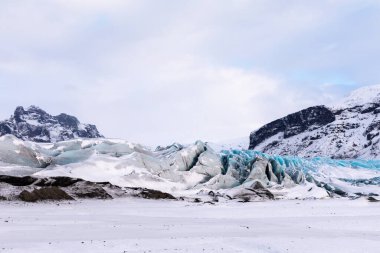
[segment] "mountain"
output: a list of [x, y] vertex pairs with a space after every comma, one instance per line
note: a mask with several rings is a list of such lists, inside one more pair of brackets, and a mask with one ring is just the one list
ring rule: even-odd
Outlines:
[[37, 142], [56, 142], [80, 137], [87, 138], [97, 138], [102, 136], [94, 125], [80, 123], [76, 117], [62, 113], [56, 116], [52, 116], [43, 110], [35, 106], [31, 106], [26, 109], [20, 106], [16, 108], [16, 109], [13, 115], [8, 119], [0, 122], [0, 136], [11, 134], [23, 140], [27, 140]]
[[345, 159], [353, 158], [374, 159], [380, 158], [380, 85], [361, 88], [352, 92], [349, 96], [339, 103], [330, 107], [324, 106], [314, 106], [289, 115], [268, 124], [255, 131], [250, 134], [250, 143], [249, 148], [269, 154], [286, 155], [306, 157], [325, 157]]

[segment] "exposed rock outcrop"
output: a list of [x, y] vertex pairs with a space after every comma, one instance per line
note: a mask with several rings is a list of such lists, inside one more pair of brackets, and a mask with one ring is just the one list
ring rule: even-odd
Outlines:
[[150, 189], [132, 188], [129, 189], [133, 189], [135, 192], [134, 196], [143, 198], [148, 199], [168, 199], [175, 200], [176, 198], [172, 195], [171, 194], [155, 190]]
[[258, 130], [252, 133], [250, 137], [250, 144], [249, 149], [254, 149], [261, 143], [271, 137], [277, 134], [281, 133], [285, 139], [301, 133], [307, 130], [311, 127], [319, 127], [327, 125], [335, 120], [335, 116], [333, 112], [324, 106], [314, 106], [289, 115], [285, 117], [274, 121], [264, 126]]
[[135, 197], [149, 199], [176, 199], [172, 194], [145, 188], [121, 187], [113, 185], [108, 182], [92, 182], [77, 178], [63, 177], [40, 178], [28, 176], [24, 177], [20, 177], [0, 175], [0, 192], [1, 200], [21, 200], [26, 202], [49, 201], [75, 200], [78, 199], [110, 199], [118, 197]]
[[19, 195], [20, 200], [27, 202], [33, 202], [49, 200], [55, 201], [68, 200], [74, 200], [74, 198], [69, 195], [64, 191], [61, 189], [57, 187], [43, 187], [45, 188], [35, 189], [30, 192], [26, 190], [23, 190]]

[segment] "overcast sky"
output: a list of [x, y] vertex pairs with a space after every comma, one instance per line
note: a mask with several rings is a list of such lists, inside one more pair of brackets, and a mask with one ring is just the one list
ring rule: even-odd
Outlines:
[[192, 142], [198, 139], [216, 141], [248, 136], [251, 131], [272, 120], [308, 106], [331, 103], [357, 87], [380, 83], [380, 1], [350, 0], [289, 1], [249, 0], [224, 1], [218, 0], [183, 1], [75, 0], [0, 0], [0, 120], [9, 117], [17, 105], [37, 105], [54, 115], [63, 112], [77, 116], [83, 122], [96, 124], [99, 130], [107, 137], [116, 137], [151, 145], [179, 142]]

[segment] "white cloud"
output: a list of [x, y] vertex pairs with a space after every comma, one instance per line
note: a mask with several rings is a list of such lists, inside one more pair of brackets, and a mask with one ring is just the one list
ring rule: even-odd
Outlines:
[[[235, 1], [231, 2], [211, 1], [147, 1], [117, 0], [108, 1], [94, 0], [76, 1], [72, 0], [10, 1], [5, 0], [0, 3], [0, 81], [3, 92], [0, 96], [0, 116], [7, 117], [16, 105], [36, 104], [53, 113], [65, 112], [74, 114], [84, 121], [96, 123], [105, 135], [129, 139], [150, 144], [168, 143], [174, 141], [189, 142], [199, 138], [212, 140], [225, 139], [248, 135], [250, 131], [269, 121], [303, 107], [331, 102], [353, 87], [344, 84], [369, 83], [379, 77], [377, 73], [379, 50], [375, 50], [380, 42], [380, 37], [370, 31], [371, 25], [377, 25], [379, 4], [375, 1], [328, 0], [315, 2], [305, 1]], [[360, 37], [350, 31], [361, 31]]]
[[[260, 109], [262, 98], [276, 94], [276, 90], [280, 84], [279, 81], [263, 74], [229, 67], [214, 66], [206, 63], [199, 58], [189, 57], [181, 61], [171, 62], [166, 61], [162, 66], [147, 64], [145, 68], [146, 74], [139, 72], [135, 74], [130, 72], [126, 72], [127, 79], [117, 80], [112, 78], [100, 80], [89, 90], [85, 89], [81, 92], [75, 91], [75, 104], [82, 107], [81, 111], [86, 111], [93, 118], [100, 114], [105, 115], [106, 119], [97, 124], [104, 129], [109, 129], [109, 136], [118, 137], [112, 134], [123, 131], [133, 136], [135, 141], [145, 140], [150, 143], [166, 143], [178, 140], [189, 142], [199, 139], [217, 140], [229, 135], [236, 136], [244, 135], [265, 119]], [[91, 98], [92, 103], [88, 103], [87, 99], [82, 99], [85, 93]], [[154, 140], [146, 140], [147, 136], [153, 136]], [[114, 124], [115, 120], [119, 123]], [[119, 106], [111, 106], [115, 104]]]

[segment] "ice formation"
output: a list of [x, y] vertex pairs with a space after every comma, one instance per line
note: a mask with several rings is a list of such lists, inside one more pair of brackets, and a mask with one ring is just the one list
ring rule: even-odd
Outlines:
[[6, 175], [47, 177], [58, 176], [74, 177], [96, 182], [108, 181], [113, 184], [124, 187], [144, 187], [169, 192], [175, 195], [188, 195], [207, 194], [211, 191], [224, 196], [242, 196], [246, 198], [248, 193], [257, 197], [272, 197], [265, 189], [269, 190], [277, 198], [299, 198], [356, 197], [380, 194], [380, 160], [338, 160], [327, 158], [304, 158], [285, 156], [274, 156], [251, 150], [229, 150], [215, 151], [206, 143], [199, 141], [191, 145], [184, 146], [179, 144], [174, 144], [167, 147], [159, 147], [154, 150], [139, 144], [134, 144], [123, 140], [105, 139], [78, 139], [48, 144], [40, 144], [20, 140], [13, 136], [7, 135], [0, 138], [0, 174]]

